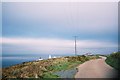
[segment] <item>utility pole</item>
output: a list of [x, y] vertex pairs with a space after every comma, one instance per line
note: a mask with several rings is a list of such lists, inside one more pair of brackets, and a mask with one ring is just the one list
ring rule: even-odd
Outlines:
[[76, 40], [77, 36], [74, 36], [75, 40], [75, 57], [77, 54], [77, 50], [76, 45], [77, 47], [76, 43], [77, 41]]

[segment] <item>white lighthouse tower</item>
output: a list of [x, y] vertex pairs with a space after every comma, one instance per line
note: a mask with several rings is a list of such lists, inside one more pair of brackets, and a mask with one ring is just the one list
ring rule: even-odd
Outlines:
[[49, 57], [50, 60], [52, 58], [50, 54]]

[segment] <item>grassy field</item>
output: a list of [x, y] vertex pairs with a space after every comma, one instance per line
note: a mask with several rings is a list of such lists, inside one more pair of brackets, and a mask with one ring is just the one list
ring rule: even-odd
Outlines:
[[117, 70], [119, 70], [120, 72], [120, 60], [119, 62], [120, 58], [120, 52], [115, 52], [117, 53], [113, 53], [107, 56], [106, 63], [108, 64]]
[[[44, 78], [48, 78], [49, 77], [49, 78], [59, 78], [59, 76], [54, 74], [54, 72], [57, 72], [57, 71], [62, 71], [62, 70], [70, 70], [70, 69], [74, 68], [83, 62], [77, 61], [77, 62], [64, 62], [51, 66], [48, 67], [49, 72], [46, 72], [46, 73], [45, 72], [43, 76]], [[53, 75], [54, 74], [54, 75]]]

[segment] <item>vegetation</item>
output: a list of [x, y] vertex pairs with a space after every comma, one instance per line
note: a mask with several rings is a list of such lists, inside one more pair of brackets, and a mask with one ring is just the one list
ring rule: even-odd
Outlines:
[[37, 61], [29, 62], [25, 62], [22, 64], [20, 64], [6, 68], [3, 68], [3, 70], [2, 77], [5, 78], [57, 78], [60, 76], [53, 74], [53, 73], [58, 71], [71, 69], [77, 67], [77, 65], [81, 64], [82, 63], [91, 59], [95, 59], [99, 57], [97, 56], [87, 56], [81, 55], [83, 56], [73, 56], [69, 57], [68, 55], [68, 57], [54, 58], [45, 60]]
[[[63, 70], [67, 70], [71, 69], [75, 67], [79, 64], [81, 64], [81, 62], [79, 61], [75, 62], [63, 62], [52, 66], [48, 66], [47, 69], [51, 72], [47, 72], [42, 76], [45, 78], [51, 77], [52, 78], [59, 78], [60, 76], [55, 75], [54, 72], [55, 72]], [[54, 74], [54, 75], [53, 76], [53, 74]]]
[[107, 56], [106, 63], [113, 67], [114, 68], [120, 71], [120, 61], [119, 63], [120, 57], [120, 52], [116, 52], [114, 53], [113, 53]]
[[[59, 76], [55, 75], [57, 76], [53, 75], [50, 74], [53, 74], [55, 72], [65, 70], [69, 70], [76, 67], [80, 64], [82, 64], [82, 63], [91, 59], [95, 59], [100, 57], [96, 56], [87, 56], [81, 55], [83, 56], [74, 56], [68, 57], [70, 56], [64, 57], [66, 59], [62, 62], [60, 62], [54, 65], [50, 66], [47, 67], [47, 69], [51, 72], [46, 72], [44, 76], [42, 76], [46, 78], [50, 77], [59, 78]], [[49, 75], [51, 76], [48, 76]]]

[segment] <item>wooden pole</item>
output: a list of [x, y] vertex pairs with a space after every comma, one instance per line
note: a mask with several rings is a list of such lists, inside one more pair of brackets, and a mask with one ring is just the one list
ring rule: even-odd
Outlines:
[[77, 36], [73, 36], [75, 37], [75, 56], [77, 55], [77, 47], [76, 46], [77, 46], [76, 42], [78, 42], [76, 40]]

